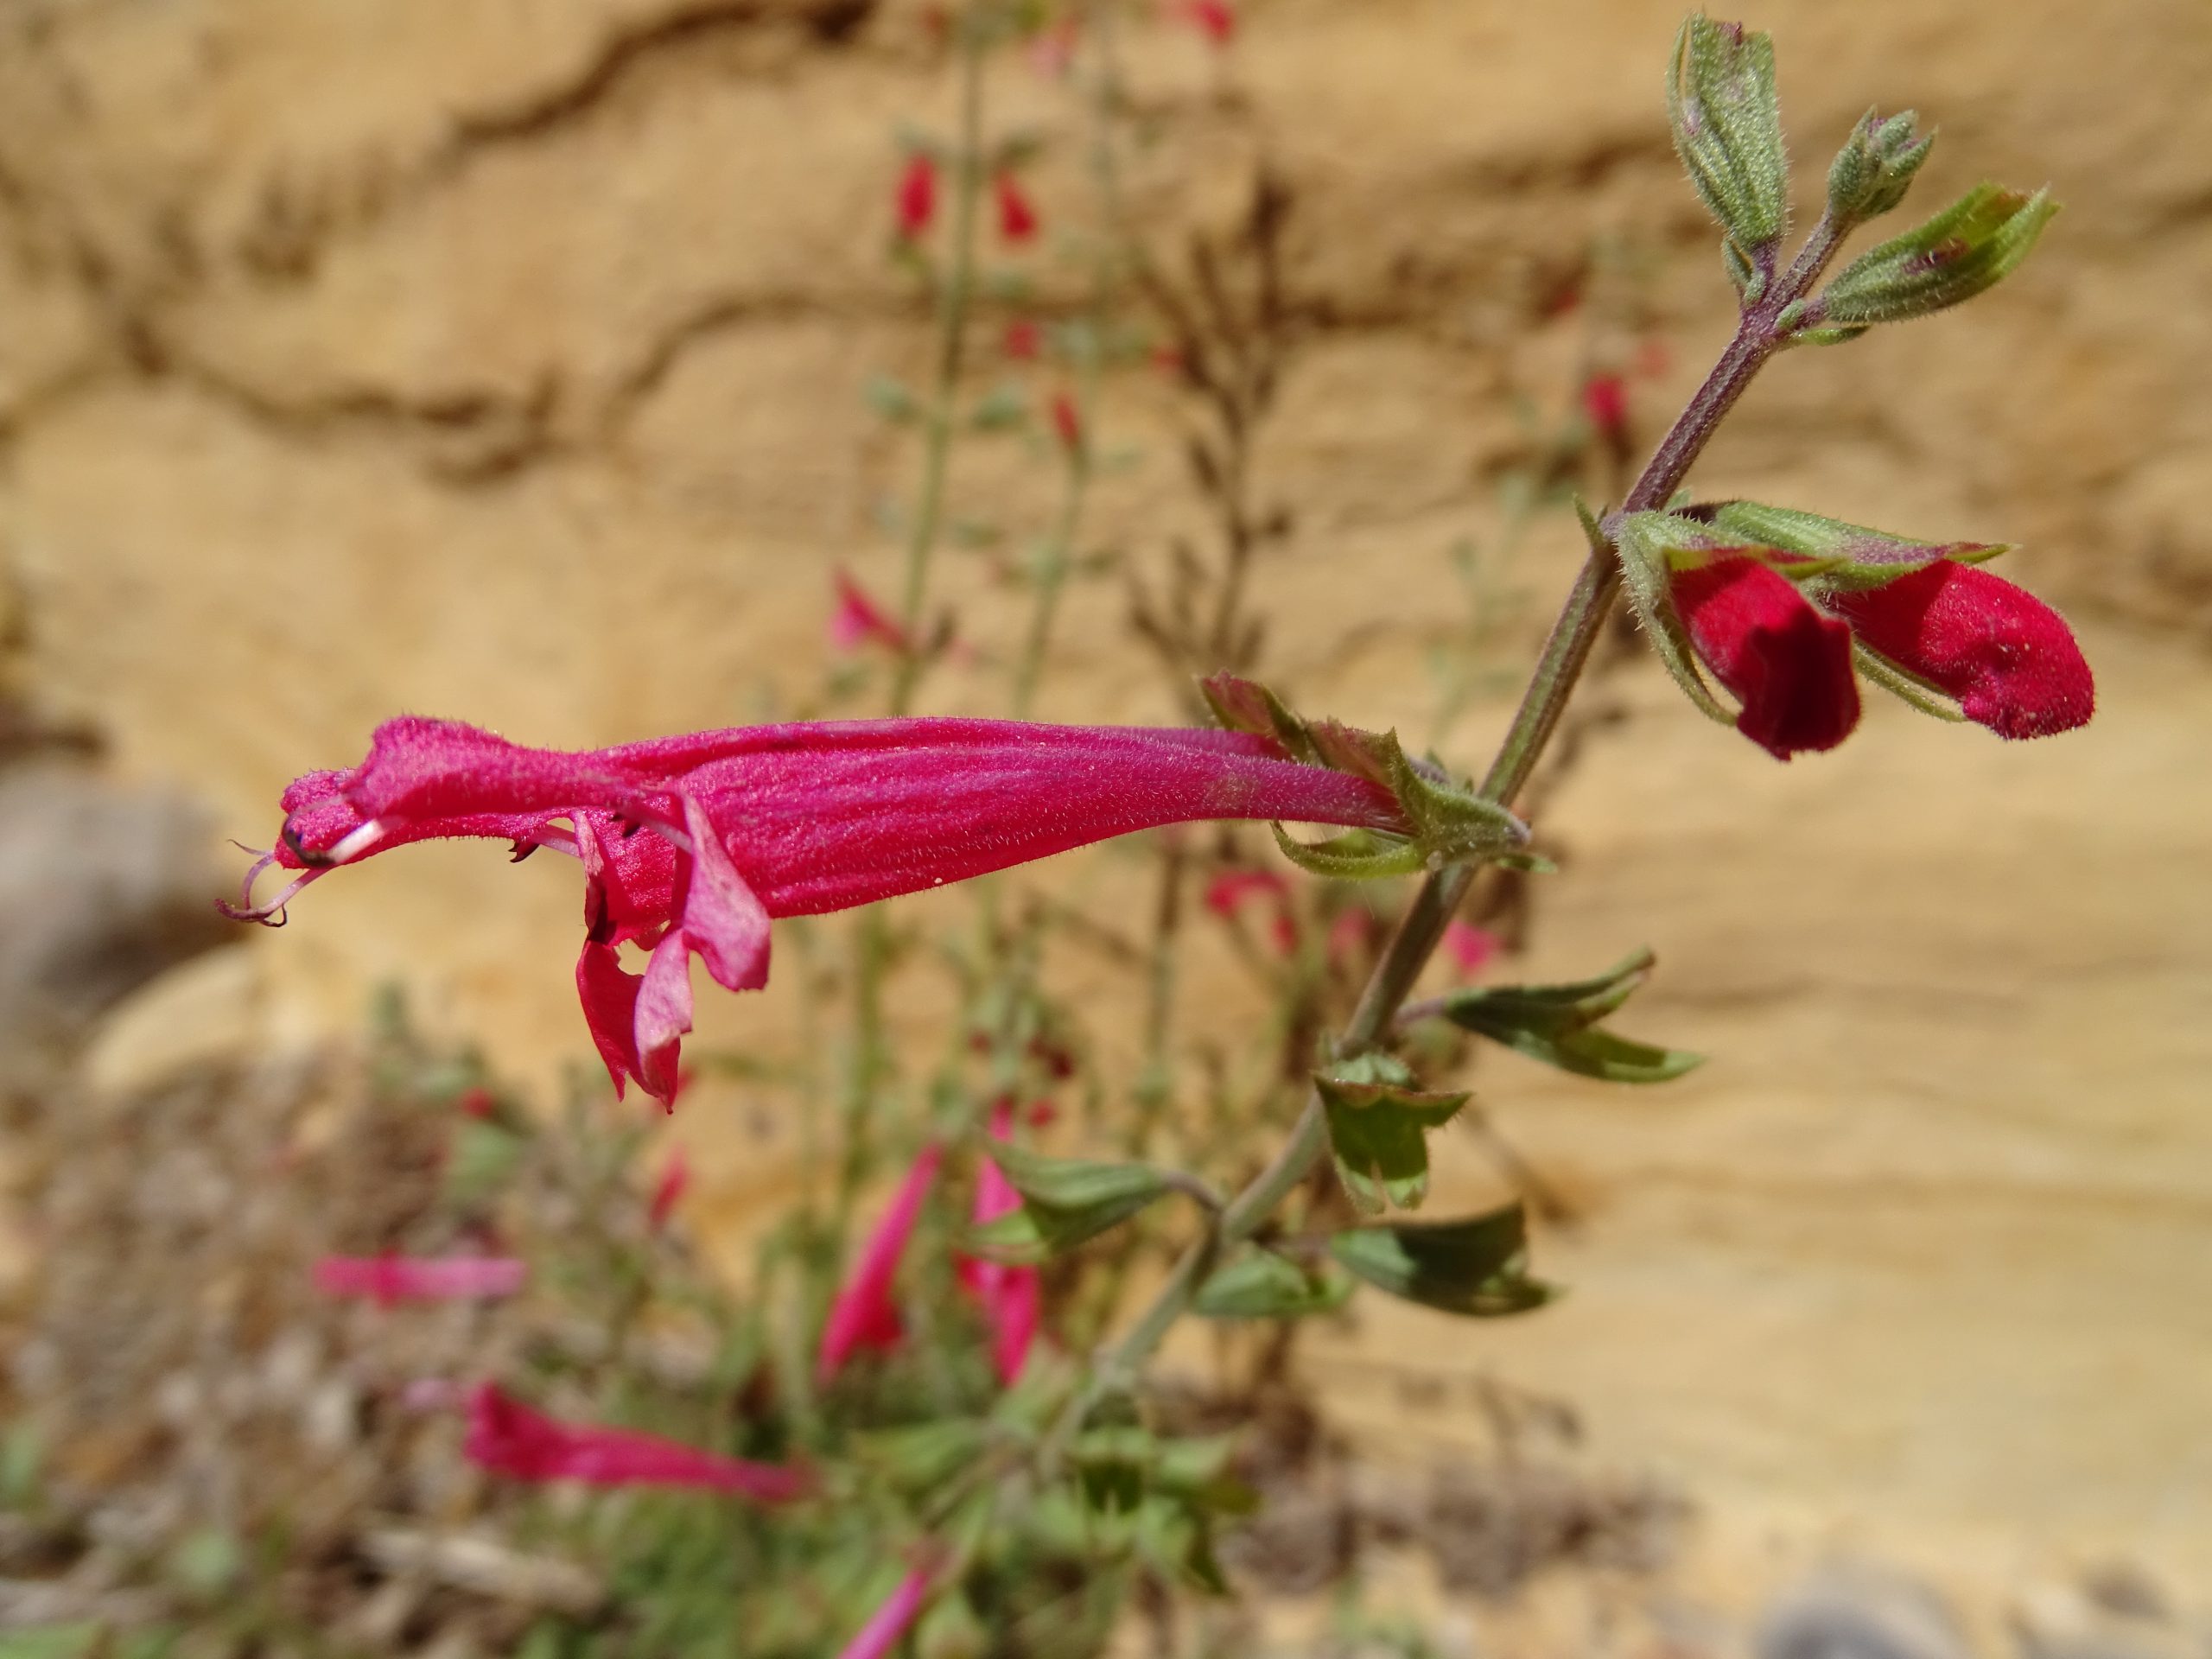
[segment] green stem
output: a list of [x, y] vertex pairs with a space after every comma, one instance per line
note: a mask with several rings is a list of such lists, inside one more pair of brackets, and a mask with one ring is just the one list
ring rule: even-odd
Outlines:
[[[1840, 245], [1843, 230], [1824, 216], [1794, 262], [1742, 315], [1736, 333], [1700, 389], [1658, 446], [1625, 499], [1625, 511], [1663, 505], [1764, 363], [1781, 346], [1777, 321], [1783, 308], [1808, 293]], [[1525, 786], [1553, 734], [1608, 617], [1621, 579], [1617, 554], [1609, 545], [1592, 549], [1576, 579], [1479, 792], [1486, 799], [1510, 806]], [[1216, 1226], [1183, 1255], [1144, 1313], [1099, 1365], [1101, 1380], [1130, 1376], [1186, 1310], [1221, 1254], [1255, 1234], [1278, 1204], [1309, 1175], [1327, 1151], [1326, 1125], [1317, 1093], [1310, 1096], [1286, 1146], [1229, 1205]], [[1426, 877], [1367, 986], [1334, 1052], [1342, 1058], [1366, 1052], [1379, 1041], [1422, 970], [1478, 870], [1465, 863]], [[1103, 1384], [1096, 1381], [1071, 1409], [1079, 1413]]]

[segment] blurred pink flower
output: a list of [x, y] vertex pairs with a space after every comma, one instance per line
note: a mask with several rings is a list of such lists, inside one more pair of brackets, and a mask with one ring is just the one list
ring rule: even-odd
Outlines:
[[1204, 901], [1208, 909], [1225, 920], [1233, 918], [1250, 899], [1272, 899], [1270, 936], [1279, 955], [1287, 956], [1295, 951], [1298, 929], [1290, 908], [1288, 883], [1276, 872], [1258, 870], [1228, 870], [1215, 875], [1205, 889]]
[[833, 575], [836, 601], [829, 625], [829, 639], [835, 649], [849, 652], [868, 644], [878, 645], [894, 653], [903, 653], [907, 647], [904, 631], [841, 566]]
[[1233, 41], [1237, 28], [1237, 15], [1231, 0], [1182, 0], [1175, 9], [1177, 14], [1196, 29], [1216, 48], [1225, 48]]
[[1029, 44], [1027, 54], [1030, 65], [1037, 73], [1048, 79], [1064, 79], [1072, 66], [1079, 36], [1079, 18], [1071, 14], [1039, 29]]
[[493, 1472], [530, 1482], [573, 1480], [597, 1485], [638, 1485], [701, 1488], [740, 1494], [764, 1503], [788, 1502], [808, 1493], [812, 1479], [804, 1469], [732, 1459], [643, 1432], [566, 1422], [543, 1414], [486, 1383], [469, 1395], [464, 1454], [469, 1461]]
[[1055, 435], [1062, 447], [1071, 455], [1081, 454], [1084, 442], [1084, 434], [1080, 413], [1072, 397], [1065, 391], [1055, 394], [1050, 404], [1050, 419]]
[[1009, 243], [1020, 244], [1031, 240], [1036, 233], [1039, 225], [1034, 208], [1022, 190], [1018, 178], [1010, 171], [1001, 170], [994, 178], [994, 190], [1001, 237]]
[[823, 1329], [817, 1366], [817, 1384], [827, 1384], [855, 1351], [893, 1347], [903, 1335], [902, 1324], [893, 1294], [899, 1262], [943, 1159], [943, 1148], [932, 1142], [920, 1151], [833, 1300]]
[[1042, 344], [1042, 334], [1039, 324], [1031, 318], [1018, 318], [1009, 322], [1004, 333], [1002, 347], [1007, 358], [1018, 360], [1033, 360], [1039, 355]]
[[500, 1298], [516, 1294], [526, 1281], [528, 1266], [521, 1260], [501, 1256], [423, 1257], [386, 1254], [371, 1257], [324, 1256], [313, 1266], [314, 1282], [318, 1291], [329, 1296], [371, 1298], [387, 1306], [403, 1300], [447, 1300]]
[[895, 1649], [919, 1614], [928, 1598], [930, 1575], [919, 1568], [910, 1571], [839, 1655], [839, 1659], [886, 1659]]
[[[992, 1330], [995, 1367], [1002, 1382], [1009, 1385], [1020, 1376], [1040, 1319], [1041, 1278], [1037, 1268], [1002, 1263], [979, 1257], [965, 1257], [958, 1268], [961, 1281], [981, 1302]], [[980, 1162], [970, 1224], [981, 1227], [1020, 1208], [1021, 1199], [996, 1162], [986, 1156]], [[993, 1108], [988, 1127], [989, 1138], [1003, 1141], [1012, 1139], [1013, 1103], [1003, 1099]]]
[[912, 157], [901, 175], [896, 192], [894, 207], [896, 232], [899, 240], [912, 243], [925, 233], [934, 217], [937, 196], [937, 169], [934, 161], [928, 155], [918, 154]]
[[[1265, 738], [1217, 730], [1065, 726], [959, 719], [793, 723], [697, 733], [578, 753], [524, 747], [465, 724], [410, 716], [385, 723], [359, 767], [306, 774], [285, 791], [280, 842], [250, 868], [233, 917], [280, 920], [288, 900], [333, 868], [428, 838], [465, 836], [508, 841], [518, 859], [545, 847], [577, 858], [585, 872], [585, 942], [575, 977], [589, 1030], [618, 1090], [631, 1078], [665, 1102], [677, 1088], [678, 1040], [692, 1026], [691, 954], [728, 989], [758, 989], [768, 975], [769, 918], [824, 913], [957, 881], [1136, 830], [1206, 819], [1284, 820], [1405, 832], [1406, 823], [1387, 790], [1354, 774], [1295, 762]], [[272, 864], [300, 874], [270, 900], [251, 902], [252, 882]], [[651, 951], [642, 976], [630, 972], [618, 953], [626, 943]]]
[[657, 1233], [664, 1229], [690, 1182], [689, 1166], [681, 1146], [671, 1149], [657, 1180], [649, 1203], [648, 1223], [651, 1230]]
[[1365, 955], [1373, 936], [1376, 918], [1363, 905], [1353, 902], [1339, 912], [1332, 921], [1326, 938], [1325, 951], [1330, 963], [1342, 967], [1356, 966], [1358, 959]]
[[1581, 392], [1584, 412], [1599, 437], [1617, 448], [1626, 441], [1628, 412], [1626, 384], [1620, 375], [1608, 372], [1593, 375], [1586, 381]]
[[1455, 918], [1447, 924], [1442, 940], [1443, 947], [1459, 975], [1470, 977], [1480, 972], [1497, 955], [1500, 947], [1497, 938], [1487, 931]]

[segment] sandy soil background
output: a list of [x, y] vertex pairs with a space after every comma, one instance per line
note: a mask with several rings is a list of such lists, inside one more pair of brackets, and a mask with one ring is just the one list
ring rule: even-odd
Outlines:
[[[1840, 753], [1777, 767], [1642, 671], [1549, 817], [1570, 867], [1542, 892], [1530, 970], [1586, 970], [1648, 941], [1664, 965], [1637, 1023], [1716, 1059], [1661, 1097], [1620, 1100], [1502, 1059], [1485, 1096], [1584, 1212], [1543, 1254], [1574, 1294], [1537, 1319], [1467, 1331], [1378, 1304], [1313, 1357], [1333, 1409], [1380, 1460], [1417, 1463], [1476, 1430], [1453, 1379], [1488, 1376], [1573, 1402], [1606, 1456], [1679, 1482], [1704, 1516], [1688, 1576], [1742, 1599], [1834, 1550], [1899, 1561], [1955, 1589], [1984, 1630], [2086, 1565], [2124, 1558], [2211, 1609], [2212, 995], [2212, 17], [2199, 0], [1772, 2], [1751, 19], [1776, 35], [1808, 203], [1832, 144], [1869, 103], [1919, 107], [1943, 132], [1916, 202], [1989, 177], [2054, 184], [2068, 209], [2024, 273], [1970, 313], [1777, 364], [1703, 463], [1700, 484], [1918, 531], [2018, 542], [2012, 572], [2070, 607], [2101, 678], [2089, 732], [2017, 749], [1881, 706]], [[950, 96], [910, 12], [857, 0], [589, 0], [455, 7], [429, 0], [19, 1], [0, 21], [0, 542], [16, 580], [17, 683], [51, 716], [105, 734], [113, 777], [200, 806], [111, 850], [64, 832], [7, 896], [19, 938], [65, 893], [189, 882], [221, 835], [265, 841], [291, 775], [356, 758], [373, 722], [398, 709], [459, 715], [545, 744], [584, 745], [746, 718], [817, 683], [831, 562], [887, 586], [897, 556], [873, 515], [907, 467], [859, 395], [870, 372], [918, 369], [925, 323], [882, 252], [897, 124], [945, 124]], [[1290, 273], [1306, 327], [1262, 462], [1299, 526], [1270, 582], [1270, 671], [1309, 707], [1379, 725], [1434, 704], [1428, 655], [1454, 639], [1446, 550], [1494, 531], [1493, 475], [1521, 444], [1515, 399], [1559, 400], [1582, 339], [1549, 302], [1596, 238], [1636, 251], [1637, 303], [1671, 365], [1636, 395], [1649, 433], [1726, 336], [1727, 295], [1707, 226], [1667, 148], [1658, 77], [1677, 9], [1659, 0], [1254, 0], [1226, 79], [1188, 29], [1140, 23], [1128, 53], [1158, 135], [1131, 175], [1148, 224], [1217, 224], [1262, 155], [1296, 192]], [[95, 1085], [119, 1089], [212, 1048], [297, 1046], [350, 1027], [365, 987], [391, 975], [528, 1077], [588, 1052], [568, 988], [575, 897], [558, 869], [429, 848], [320, 886], [287, 931], [178, 969], [105, 1015], [92, 1052]], [[1095, 533], [1144, 557], [1188, 516], [1159, 377], [1135, 371], [1109, 383], [1103, 428], [1141, 458], [1102, 493]], [[1119, 587], [1078, 588], [1046, 715], [1160, 720], [1173, 709], [1125, 636]], [[701, 1167], [700, 1214], [735, 1234], [775, 1194], [780, 1154], [705, 1087], [680, 1122]], [[1015, 63], [993, 88], [997, 116], [1038, 130], [1042, 208], [1083, 188], [1065, 95]], [[1578, 556], [1571, 524], [1549, 518], [1513, 564], [1524, 640]], [[985, 457], [959, 483], [1021, 523], [1050, 509], [1038, 467]], [[725, 1039], [773, 1042], [789, 1011], [775, 993], [713, 1014]], [[950, 557], [946, 588], [987, 639], [1012, 602]], [[931, 683], [934, 709], [1001, 694], [957, 669]], [[1451, 741], [1468, 764], [1500, 712], [1487, 707]], [[1416, 1355], [1427, 1392], [1372, 1363]], [[55, 792], [18, 791], [19, 826]]]

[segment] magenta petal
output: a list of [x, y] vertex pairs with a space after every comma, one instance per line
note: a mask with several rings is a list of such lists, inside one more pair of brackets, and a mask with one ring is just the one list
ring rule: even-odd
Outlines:
[[683, 928], [671, 928], [652, 951], [638, 994], [634, 1027], [640, 1081], [654, 1096], [666, 1102], [673, 1099], [680, 1038], [692, 1029], [694, 1003], [690, 979], [690, 944]]
[[488, 1256], [413, 1257], [391, 1255], [371, 1257], [325, 1256], [315, 1264], [314, 1277], [316, 1288], [326, 1295], [368, 1297], [387, 1304], [399, 1300], [447, 1300], [489, 1299], [512, 1295], [521, 1288], [527, 1276], [527, 1265], [517, 1258]]
[[636, 1038], [637, 1011], [641, 980], [620, 966], [619, 954], [613, 946], [588, 940], [577, 961], [576, 979], [579, 997], [591, 1036], [613, 1082], [618, 1100], [622, 1097], [628, 1077], [644, 1077]]
[[903, 1332], [893, 1293], [899, 1264], [943, 1159], [943, 1148], [932, 1143], [921, 1150], [833, 1301], [826, 1319], [817, 1360], [817, 1382], [825, 1385], [855, 1351], [893, 1345]]
[[919, 1614], [928, 1598], [929, 1575], [918, 1569], [910, 1571], [839, 1655], [839, 1659], [884, 1659], [894, 1649]]
[[769, 968], [771, 928], [769, 915], [730, 861], [717, 830], [697, 799], [687, 792], [682, 798], [685, 828], [692, 842], [690, 875], [683, 909], [683, 931], [717, 982], [732, 990], [758, 989], [766, 983]]
[[732, 1459], [639, 1431], [572, 1423], [548, 1417], [487, 1384], [472, 1392], [467, 1403], [468, 1427], [463, 1452], [471, 1462], [493, 1471], [525, 1481], [575, 1480], [601, 1486], [637, 1484], [700, 1488], [736, 1493], [763, 1502], [786, 1502], [806, 1494], [812, 1484], [805, 1470]]

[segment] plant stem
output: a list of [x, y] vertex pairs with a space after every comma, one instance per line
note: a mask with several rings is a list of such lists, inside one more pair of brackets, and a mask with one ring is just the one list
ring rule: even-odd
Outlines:
[[[1742, 315], [1730, 343], [1650, 458], [1624, 500], [1624, 512], [1663, 506], [1761, 366], [1782, 345], [1776, 322], [1784, 308], [1807, 294], [1842, 243], [1844, 230], [1825, 214], [1792, 264]], [[1609, 543], [1590, 550], [1541, 652], [1519, 707], [1479, 789], [1484, 798], [1509, 807], [1524, 788], [1554, 732], [1610, 613], [1621, 580], [1617, 554]], [[1311, 1094], [1286, 1146], [1228, 1206], [1218, 1223], [1180, 1259], [1146, 1312], [1099, 1365], [1101, 1381], [1130, 1376], [1186, 1310], [1220, 1255], [1256, 1233], [1277, 1205], [1310, 1173], [1327, 1148], [1323, 1103]], [[1371, 976], [1334, 1052], [1349, 1058], [1373, 1047], [1382, 1038], [1432, 954], [1480, 867], [1464, 863], [1426, 877]]]

